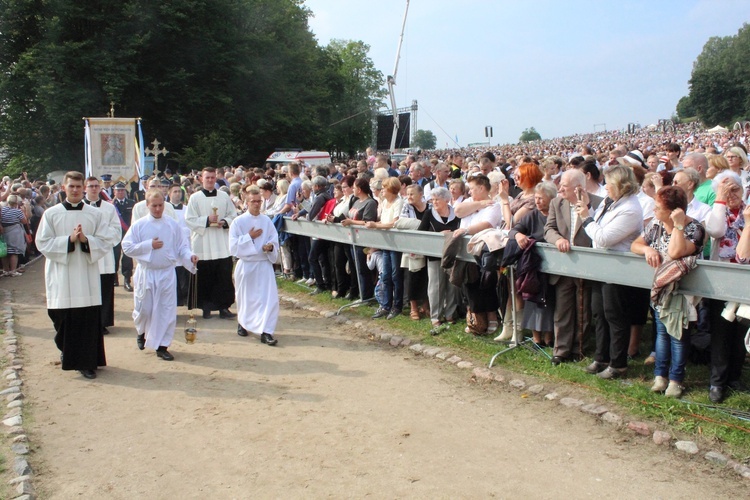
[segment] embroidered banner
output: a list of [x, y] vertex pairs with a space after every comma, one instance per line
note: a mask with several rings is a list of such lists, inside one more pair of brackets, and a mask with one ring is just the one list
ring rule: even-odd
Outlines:
[[138, 170], [137, 165], [135, 139], [135, 132], [136, 118], [88, 118], [89, 125], [88, 150], [90, 164], [88, 170], [89, 174], [100, 178], [104, 174], [111, 174], [113, 182], [132, 180]]

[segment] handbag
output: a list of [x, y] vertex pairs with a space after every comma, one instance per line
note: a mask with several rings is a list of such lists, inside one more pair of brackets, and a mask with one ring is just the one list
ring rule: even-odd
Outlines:
[[7, 248], [7, 243], [6, 243], [3, 235], [0, 235], [0, 258], [7, 257], [8, 253]]
[[489, 325], [488, 320], [488, 316], [487, 312], [474, 312], [469, 309], [467, 312], [466, 321], [469, 332], [475, 335], [484, 335], [487, 333], [487, 329]]

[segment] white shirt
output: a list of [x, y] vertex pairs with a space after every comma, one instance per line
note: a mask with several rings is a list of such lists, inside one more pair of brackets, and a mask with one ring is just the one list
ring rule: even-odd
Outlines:
[[693, 200], [688, 204], [686, 212], [687, 216], [701, 223], [705, 227], [706, 221], [711, 213], [712, 207], [702, 202], [695, 197], [693, 197]]

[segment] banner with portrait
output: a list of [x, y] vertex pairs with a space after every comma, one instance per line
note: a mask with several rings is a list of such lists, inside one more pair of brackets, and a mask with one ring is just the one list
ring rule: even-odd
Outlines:
[[113, 182], [136, 180], [138, 176], [136, 134], [136, 118], [87, 118], [86, 143], [86, 159], [87, 175], [92, 175], [100, 178], [104, 174], [111, 174]]

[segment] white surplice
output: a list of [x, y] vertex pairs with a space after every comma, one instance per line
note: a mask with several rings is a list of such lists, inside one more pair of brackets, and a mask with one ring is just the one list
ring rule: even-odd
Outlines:
[[[132, 212], [131, 225], [141, 218], [142, 218], [150, 214], [148, 209], [146, 200], [142, 200], [134, 205]], [[174, 207], [169, 203], [165, 201], [163, 215], [168, 216], [177, 221], [177, 216], [175, 212]]]
[[[95, 204], [88, 205], [102, 212], [103, 223], [108, 227], [108, 234], [104, 242], [112, 250], [115, 246], [119, 244], [122, 236], [122, 230], [116, 208], [113, 204], [100, 199], [98, 208]], [[99, 270], [100, 274], [115, 274], [115, 267], [114, 252], [112, 251], [98, 261]]]
[[[273, 334], [278, 320], [279, 306], [277, 286], [273, 266], [278, 257], [279, 246], [277, 232], [269, 217], [264, 215], [253, 216], [249, 212], [240, 216], [232, 223], [229, 233], [229, 245], [231, 253], [239, 259], [236, 264], [234, 273], [238, 323], [249, 332], [259, 335], [263, 333]], [[263, 234], [254, 240], [249, 236], [250, 229], [263, 229]], [[265, 253], [261, 248], [269, 243], [273, 244], [273, 250]]]
[[185, 216], [185, 221], [191, 232], [191, 243], [193, 251], [201, 260], [215, 260], [230, 257], [228, 242], [227, 230], [221, 227], [207, 227], [208, 216], [214, 215], [214, 207], [219, 220], [225, 220], [230, 226], [237, 215], [237, 211], [229, 196], [222, 191], [216, 190], [216, 196], [207, 196], [203, 189], [190, 196]]
[[[123, 252], [137, 261], [138, 265], [135, 270], [133, 281], [134, 289], [134, 301], [133, 320], [138, 334], [146, 333], [146, 348], [157, 349], [161, 346], [169, 347], [173, 338], [176, 324], [177, 306], [175, 267], [181, 265], [192, 272], [194, 267], [190, 260], [192, 255], [186, 235], [175, 220], [164, 216], [156, 220], [151, 214], [134, 222], [122, 241]], [[164, 243], [162, 248], [154, 249], [151, 242], [157, 237]]]
[[[102, 212], [80, 201], [83, 206], [81, 210], [67, 210], [62, 202], [46, 210], [42, 216], [36, 239], [36, 247], [46, 258], [45, 273], [47, 308], [52, 309], [65, 309], [87, 307], [101, 305], [101, 294], [100, 275], [98, 261], [113, 252], [109, 242], [109, 227], [103, 222]], [[88, 242], [89, 252], [84, 252], [80, 242], [75, 242], [73, 251], [69, 252], [69, 238], [75, 227], [80, 224]]]

